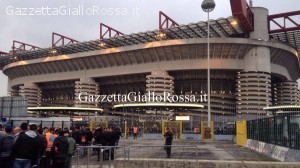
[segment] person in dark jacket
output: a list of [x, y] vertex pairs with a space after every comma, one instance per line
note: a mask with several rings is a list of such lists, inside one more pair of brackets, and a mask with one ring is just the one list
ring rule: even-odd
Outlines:
[[[108, 146], [115, 146], [115, 144], [117, 140], [116, 141], [117, 137], [115, 130], [114, 132], [112, 128], [111, 128], [107, 130], [109, 131], [107, 133], [108, 141]], [[110, 156], [111, 160], [114, 160], [114, 153], [115, 149], [114, 148], [110, 148], [112, 149], [107, 152], [110, 152]]]
[[[101, 127], [97, 129], [95, 137], [95, 141], [96, 145], [103, 146], [107, 146], [108, 143], [106, 134], [103, 132], [103, 128]], [[98, 161], [100, 161], [100, 147], [97, 152], [98, 154]]]
[[[88, 146], [89, 144], [88, 134], [84, 129], [80, 129], [82, 130], [78, 133], [79, 146]], [[87, 149], [82, 147], [80, 148], [79, 149], [80, 157], [85, 157], [87, 154]]]
[[87, 141], [89, 145], [91, 144], [93, 139], [93, 135], [92, 131], [88, 128], [87, 127], [85, 131], [87, 135]]
[[44, 136], [38, 132], [38, 128], [36, 124], [33, 124], [29, 126], [30, 128], [30, 130], [35, 131], [37, 135], [37, 138], [39, 142], [41, 147], [37, 157], [37, 161], [36, 159], [32, 165], [36, 165], [36, 168], [40, 168], [41, 167], [40, 164], [41, 159], [44, 154], [45, 156], [45, 151], [47, 147], [47, 142], [45, 136]]
[[24, 122], [25, 123], [21, 123], [20, 128], [21, 129], [20, 131], [18, 127], [14, 129], [16, 129], [14, 141], [15, 143], [16, 141], [19, 136], [19, 135], [23, 135], [28, 129], [28, 124]]
[[69, 145], [68, 154], [66, 161], [66, 163], [65, 168], [71, 168], [72, 166], [71, 161], [72, 163], [72, 156], [74, 156], [75, 155], [76, 147], [77, 149], [76, 142], [73, 137], [70, 136], [69, 130], [65, 129], [64, 132], [64, 136], [67, 137]]
[[122, 136], [121, 129], [120, 127], [116, 127], [114, 130], [115, 136], [115, 141], [116, 139], [115, 144], [115, 146], [118, 146], [119, 145], [119, 141]]
[[58, 137], [55, 138], [53, 145], [51, 149], [52, 159], [53, 157], [52, 167], [55, 168], [64, 168], [66, 163], [65, 162], [67, 158], [69, 149], [69, 143], [67, 137], [64, 136], [64, 133], [62, 129], [58, 129], [57, 131], [58, 133]]
[[80, 144], [79, 134], [80, 132], [80, 128], [81, 127], [77, 126], [76, 125], [75, 130], [76, 131], [72, 132], [72, 137], [75, 139], [76, 143], [76, 144]]
[[11, 152], [14, 144], [14, 135], [12, 133], [12, 127], [9, 125], [8, 124], [5, 128], [5, 134], [1, 140], [0, 141], [0, 167], [6, 168], [10, 168], [12, 167], [12, 163], [13, 159], [11, 156]]
[[167, 158], [170, 158], [171, 154], [171, 147], [173, 139], [173, 134], [170, 130], [168, 126], [166, 129], [166, 132], [164, 136], [165, 138], [165, 145], [164, 149], [166, 150], [167, 154]]
[[37, 137], [36, 131], [30, 130], [20, 134], [15, 143], [12, 150], [12, 157], [15, 158], [13, 165], [13, 167], [30, 168], [33, 161], [37, 160], [37, 156], [38, 157], [42, 147]]

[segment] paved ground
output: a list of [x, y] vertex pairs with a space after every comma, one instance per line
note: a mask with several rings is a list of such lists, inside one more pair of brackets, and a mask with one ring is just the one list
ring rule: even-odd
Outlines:
[[[219, 160], [230, 161], [276, 161], [271, 158], [265, 156], [246, 148], [241, 147], [231, 142], [223, 141], [202, 142], [188, 141], [175, 141], [173, 142], [171, 159], [180, 160], [192, 160], [196, 161], [207, 160], [215, 161]], [[139, 139], [135, 140], [131, 139], [121, 140], [119, 145], [124, 147], [120, 148], [115, 151], [115, 160], [119, 161], [129, 157], [130, 160], [141, 160], [162, 159], [166, 158], [166, 153], [163, 147], [164, 142], [161, 140], [147, 140]], [[86, 156], [82, 158], [77, 159], [77, 156], [73, 160], [73, 165], [81, 165], [85, 165], [89, 164], [89, 167], [94, 167], [101, 164], [97, 161], [97, 157], [91, 148], [89, 152], [89, 157]], [[108, 164], [109, 160], [104, 163]]]
[[[219, 160], [250, 161], [276, 161], [269, 157], [262, 155], [247, 148], [241, 147], [231, 142], [225, 141], [200, 142], [190, 141], [174, 141], [172, 149], [172, 158], [181, 159], [188, 159], [211, 160]], [[156, 148], [156, 145], [163, 145], [163, 141], [157, 140], [130, 140], [122, 143], [127, 146], [132, 145], [149, 145], [149, 147], [143, 147], [139, 146], [137, 147], [133, 147], [130, 151], [130, 157], [136, 158], [165, 158], [166, 154], [162, 146]], [[186, 145], [188, 147], [182, 147]]]

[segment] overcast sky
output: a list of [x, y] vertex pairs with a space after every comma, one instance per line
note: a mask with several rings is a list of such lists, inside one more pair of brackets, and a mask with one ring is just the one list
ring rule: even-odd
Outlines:
[[[56, 32], [73, 38], [80, 41], [96, 40], [99, 36], [99, 23], [101, 22], [111, 26], [126, 34], [135, 33], [150, 30], [158, 29], [158, 12], [161, 10], [171, 17], [180, 24], [186, 24], [206, 20], [206, 14], [202, 11], [201, 6], [202, 0], [39, 0], [41, 1], [33, 0], [2, 0], [0, 6], [0, 51], [8, 52], [11, 48], [13, 39], [42, 47], [51, 47], [51, 33]], [[259, 6], [268, 8], [270, 14], [299, 10], [300, 4], [300, 0], [254, 0], [254, 6]], [[226, 17], [231, 16], [230, 0], [215, 0], [216, 4], [216, 8], [211, 14], [211, 19], [216, 19], [220, 17]], [[7, 79], [1, 71], [0, 76], [0, 96], [7, 95]], [[81, 16], [68, 15], [64, 15], [64, 9], [78, 8], [80, 5], [84, 10]], [[43, 7], [43, 14], [53, 14], [50, 16], [33, 14], [30, 8], [37, 9]], [[55, 8], [61, 8], [60, 16], [56, 16]], [[89, 8], [94, 8], [94, 15], [91, 15]], [[29, 8], [26, 10], [19, 11], [18, 8]], [[27, 16], [19, 16], [23, 14], [27, 14]]]

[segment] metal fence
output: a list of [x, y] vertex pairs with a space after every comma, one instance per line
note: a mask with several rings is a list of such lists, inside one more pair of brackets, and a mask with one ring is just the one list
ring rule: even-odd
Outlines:
[[17, 97], [0, 97], [0, 117], [3, 118], [7, 118], [8, 121], [11, 117], [26, 117], [27, 115], [27, 98], [19, 96]]
[[72, 168], [127, 168], [136, 167], [140, 168], [147, 167], [197, 167], [215, 167], [217, 161], [219, 166], [220, 167], [229, 166], [226, 164], [238, 163], [240, 167], [244, 162], [255, 161], [258, 163], [264, 161], [275, 161], [263, 155], [246, 148], [241, 148], [231, 143], [214, 144], [214, 142], [209, 142], [209, 145], [204, 143], [197, 142], [197, 143], [186, 145], [171, 145], [171, 158], [167, 158], [166, 147], [165, 145], [141, 145], [119, 146], [79, 146], [72, 162]]
[[299, 149], [300, 149], [300, 113], [298, 112], [292, 112], [288, 111], [287, 113], [276, 113], [271, 117], [247, 121], [247, 138], [250, 139], [259, 141], [271, 144], [273, 144], [290, 148]]
[[72, 124], [72, 122], [68, 121], [48, 121], [38, 120], [38, 118], [34, 120], [21, 120], [17, 119], [19, 120], [13, 119], [11, 120], [10, 123], [13, 127], [16, 127], [21, 125], [21, 123], [34, 124], [35, 124], [41, 127], [41, 128], [46, 127], [52, 127], [67, 128], [65, 127], [69, 128]]
[[125, 167], [126, 167], [126, 162], [121, 162], [125, 160], [126, 160], [127, 152], [125, 146], [105, 146], [93, 145], [91, 146], [78, 146], [76, 152], [76, 153], [72, 162], [72, 167], [81, 168], [103, 168], [110, 167], [108, 168], [115, 167], [117, 163], [119, 166], [116, 167]]
[[174, 145], [170, 146], [160, 145], [134, 145], [126, 147], [124, 146], [97, 146], [93, 145], [91, 146], [78, 146], [76, 153], [72, 162], [72, 167], [81, 168], [85, 167], [86, 168], [108, 168], [121, 167], [119, 168], [131, 167], [127, 164], [131, 161], [140, 161], [138, 162], [148, 161], [152, 159], [165, 159], [167, 156], [166, 151], [166, 147], [171, 147], [171, 157], [179, 161], [183, 161], [189, 159], [198, 162], [198, 151], [197, 145]]
[[162, 159], [166, 158], [166, 147], [171, 147], [171, 157], [179, 161], [183, 161], [188, 159], [197, 162], [198, 160], [198, 150], [197, 145], [174, 145], [170, 146], [160, 145], [135, 145], [126, 147], [124, 146], [98, 146], [92, 145], [94, 146], [78, 146], [75, 156], [72, 162], [72, 167], [81, 168], [85, 167], [86, 168], [106, 168], [121, 167], [119, 168], [132, 167], [127, 164], [131, 161], [137, 161], [141, 162], [146, 161], [151, 161], [151, 159]]

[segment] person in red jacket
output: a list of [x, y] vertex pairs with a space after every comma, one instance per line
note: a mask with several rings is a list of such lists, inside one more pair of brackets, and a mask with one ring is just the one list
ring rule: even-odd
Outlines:
[[56, 135], [54, 133], [54, 128], [50, 128], [50, 129], [46, 127], [45, 126], [44, 131], [45, 137], [47, 142], [46, 153], [45, 151], [46, 155], [46, 168], [50, 168], [51, 166], [51, 149], [53, 145], [54, 139], [55, 141]]
[[133, 134], [134, 138], [132, 139], [137, 139], [138, 131], [138, 127], [136, 126], [134, 127], [133, 128]]

